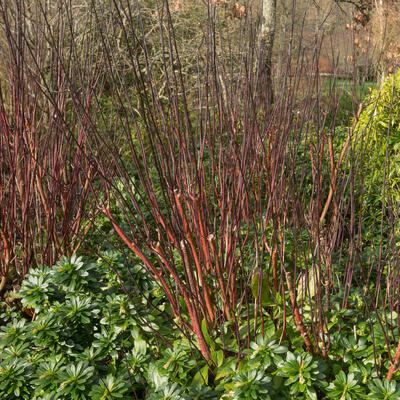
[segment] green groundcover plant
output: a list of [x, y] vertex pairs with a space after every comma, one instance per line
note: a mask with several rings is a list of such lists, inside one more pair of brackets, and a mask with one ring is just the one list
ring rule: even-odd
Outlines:
[[[343, 311], [334, 303], [330, 317], [332, 336], [330, 353], [326, 359], [321, 359], [305, 352], [295, 339], [291, 340], [290, 328], [286, 340], [282, 339], [269, 320], [264, 324], [264, 334], [258, 334], [240, 358], [224, 353], [215, 340], [214, 364], [208, 365], [200, 358], [189, 337], [185, 337], [166, 314], [167, 309], [158, 289], [153, 285], [139, 265], [129, 266], [116, 252], [107, 252], [97, 262], [88, 262], [75, 256], [70, 259], [64, 257], [52, 268], [36, 268], [28, 274], [18, 295], [21, 307], [5, 307], [1, 319], [7, 322], [1, 327], [0, 342], [0, 399], [66, 400], [105, 399], [277, 399], [396, 399], [400, 399], [400, 386], [394, 381], [379, 380], [373, 354], [382, 359], [385, 353], [384, 341], [376, 328], [374, 345], [367, 322], [358, 318], [357, 312]], [[124, 293], [117, 277], [123, 279], [127, 273], [134, 277], [136, 286], [124, 286]], [[357, 292], [351, 299], [357, 301]], [[387, 368], [384, 361], [380, 368]], [[150, 301], [158, 307], [150, 307]]]

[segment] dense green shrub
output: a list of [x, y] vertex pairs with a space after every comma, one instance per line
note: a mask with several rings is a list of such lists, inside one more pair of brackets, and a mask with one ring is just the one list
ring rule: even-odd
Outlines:
[[391, 205], [394, 210], [400, 199], [400, 71], [386, 79], [381, 89], [372, 90], [365, 100], [367, 104], [360, 116], [356, 126], [353, 142], [357, 157], [362, 157], [365, 168], [360, 177], [364, 179], [368, 193], [364, 196], [368, 201], [372, 216], [382, 207], [382, 201], [384, 195], [386, 206]]

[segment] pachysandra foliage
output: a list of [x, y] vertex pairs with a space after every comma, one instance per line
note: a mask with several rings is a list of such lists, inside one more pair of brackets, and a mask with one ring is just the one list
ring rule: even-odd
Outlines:
[[[122, 294], [116, 281], [108, 280], [109, 266], [105, 261], [90, 263], [76, 257], [69, 259], [63, 257], [54, 268], [34, 268], [26, 278], [18, 295], [25, 310], [31, 310], [35, 313], [32, 321], [28, 321], [21, 314], [8, 312], [9, 323], [2, 327], [0, 344], [3, 350], [1, 358], [0, 379], [0, 397], [6, 399], [93, 399], [134, 398], [129, 382], [127, 362], [131, 364], [131, 369], [135, 369], [135, 362], [145, 363], [148, 342], [143, 339], [144, 330], [138, 328], [139, 319], [126, 295]], [[120, 260], [114, 254], [106, 254], [105, 259], [120, 267]], [[136, 374], [131, 379], [140, 386], [140, 376]]]
[[[64, 400], [105, 399], [233, 399], [237, 400], [270, 399], [339, 399], [348, 400], [365, 398], [398, 400], [400, 393], [399, 384], [379, 380], [374, 362], [373, 353], [380, 357], [385, 354], [385, 344], [375, 327], [375, 345], [366, 322], [358, 320], [356, 312], [341, 309], [335, 301], [329, 318], [332, 343], [329, 357], [324, 360], [304, 352], [293, 327], [287, 327], [287, 338], [283, 341], [270, 320], [264, 323], [264, 333], [258, 333], [238, 363], [238, 358], [224, 355], [221, 341], [208, 338], [213, 349], [213, 366], [206, 364], [195, 350], [193, 338], [185, 337], [165, 314], [165, 303], [157, 288], [148, 278], [139, 264], [128, 265], [117, 253], [105, 252], [97, 262], [89, 262], [75, 256], [70, 259], [64, 257], [52, 268], [39, 268], [31, 270], [24, 281], [18, 297], [25, 313], [8, 307], [1, 317], [7, 324], [1, 327], [0, 340], [0, 399]], [[137, 285], [125, 285], [126, 294], [121, 289], [118, 278], [123, 279], [127, 273], [132, 274]], [[150, 299], [159, 305], [158, 309], [148, 307]], [[349, 300], [357, 303], [357, 293]], [[135, 306], [129, 296], [136, 297]], [[153, 335], [156, 330], [161, 336]]]

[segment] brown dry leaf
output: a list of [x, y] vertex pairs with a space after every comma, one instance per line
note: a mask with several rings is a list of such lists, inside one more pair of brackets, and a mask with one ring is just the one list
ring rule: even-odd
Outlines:
[[247, 10], [245, 5], [241, 5], [238, 10], [239, 14], [239, 18], [242, 19], [247, 17]]

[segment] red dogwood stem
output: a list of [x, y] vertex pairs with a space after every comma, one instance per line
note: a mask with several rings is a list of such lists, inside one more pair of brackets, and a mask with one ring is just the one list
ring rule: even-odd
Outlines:
[[392, 378], [397, 369], [400, 359], [400, 340], [399, 338], [398, 344], [396, 350], [394, 361], [392, 363], [390, 367], [387, 375], [386, 378], [390, 382]]

